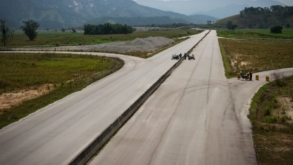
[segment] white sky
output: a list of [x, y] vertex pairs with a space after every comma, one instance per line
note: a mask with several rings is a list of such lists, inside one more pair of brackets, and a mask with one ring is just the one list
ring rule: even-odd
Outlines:
[[133, 0], [135, 1], [139, 4], [166, 11], [173, 11], [178, 13], [187, 14], [187, 15], [203, 11], [208, 11], [213, 9], [220, 8], [224, 7], [230, 4], [246, 5], [251, 6], [258, 6], [262, 7], [267, 4], [268, 4], [269, 7], [271, 3], [276, 3], [280, 2], [288, 6], [293, 6], [293, 0]]

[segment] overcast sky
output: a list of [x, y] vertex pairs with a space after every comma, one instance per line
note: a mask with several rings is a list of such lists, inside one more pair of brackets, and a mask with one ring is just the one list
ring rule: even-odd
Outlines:
[[215, 9], [224, 7], [231, 4], [243, 5], [264, 7], [264, 5], [268, 4], [268, 6], [275, 3], [277, 4], [280, 2], [285, 5], [289, 6], [293, 6], [293, 0], [133, 0], [135, 1], [139, 4], [166, 11], [173, 11], [179, 13], [190, 15], [191, 14], [207, 11]]

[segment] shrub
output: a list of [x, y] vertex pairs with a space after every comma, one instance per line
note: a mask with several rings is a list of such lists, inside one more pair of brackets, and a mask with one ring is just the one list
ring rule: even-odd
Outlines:
[[283, 27], [281, 26], [275, 26], [271, 28], [270, 31], [272, 33], [282, 33], [282, 31]]

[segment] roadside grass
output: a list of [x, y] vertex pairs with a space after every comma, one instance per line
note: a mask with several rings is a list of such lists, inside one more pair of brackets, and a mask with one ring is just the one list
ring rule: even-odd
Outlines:
[[54, 84], [54, 89], [49, 93], [41, 96], [32, 100], [26, 101], [18, 105], [8, 109], [2, 109], [0, 115], [0, 128], [1, 128], [26, 116], [49, 104], [62, 98], [74, 92], [78, 91], [92, 83], [114, 72], [123, 66], [123, 61], [117, 58], [110, 58], [87, 55], [79, 56], [80, 55], [58, 54], [0, 54], [0, 94], [12, 92], [16, 92], [23, 89], [30, 89], [31, 87], [35, 87], [46, 84]]
[[233, 75], [234, 75], [241, 70], [244, 74], [250, 70], [254, 72], [258, 72], [260, 71], [293, 67], [293, 49], [292, 44], [293, 46], [293, 40], [242, 40], [226, 39], [220, 38], [219, 41], [223, 51], [227, 58], [231, 61], [232, 71], [228, 71]]
[[[261, 88], [259, 90], [254, 97], [251, 104], [250, 112], [249, 117], [253, 125], [253, 137], [258, 160], [260, 164], [272, 165], [279, 164], [293, 164], [293, 159], [292, 155], [293, 151], [293, 116], [292, 118], [293, 110], [293, 77], [287, 77], [289, 78], [279, 79], [273, 82], [267, 84]], [[280, 103], [281, 98], [287, 100], [287, 104]]]
[[228, 50], [226, 50], [223, 46], [222, 42], [219, 39], [219, 44], [221, 53], [224, 66], [225, 71], [225, 75], [228, 79], [231, 78], [235, 77], [235, 72], [233, 72], [231, 65], [231, 60], [227, 54], [228, 54]]
[[249, 39], [293, 39], [293, 28], [289, 28], [289, 29], [284, 28], [282, 32], [283, 33], [277, 34], [270, 33], [270, 29], [243, 29], [229, 30], [223, 29], [217, 30], [218, 36], [221, 37], [230, 38]]
[[[175, 29], [169, 30], [165, 30], [151, 31], [137, 31], [131, 34], [124, 34], [102, 35], [85, 35], [82, 33], [57, 32], [39, 32], [35, 40], [30, 42], [27, 37], [23, 34], [19, 32], [14, 35], [11, 42], [8, 42], [8, 47], [31, 46], [51, 46], [72, 45], [82, 45], [97, 44], [113, 42], [120, 41], [128, 41], [133, 40], [137, 38], [145, 38], [150, 36], [155, 37], [160, 36], [172, 39], [178, 38], [190, 35], [197, 34], [201, 32], [200, 30], [187, 30]], [[1, 45], [0, 44], [0, 48], [5, 46]]]

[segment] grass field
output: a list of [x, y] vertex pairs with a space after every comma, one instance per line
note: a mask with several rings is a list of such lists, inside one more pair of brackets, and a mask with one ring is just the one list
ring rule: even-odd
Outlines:
[[292, 104], [293, 98], [293, 77], [282, 79], [268, 84], [260, 89], [253, 99], [249, 117], [252, 122], [253, 126], [255, 149], [257, 154], [258, 160], [260, 164], [272, 165], [281, 164], [293, 164], [293, 117], [292, 118], [293, 110]]
[[291, 29], [283, 29], [283, 32], [280, 34], [276, 34], [270, 33], [270, 29], [246, 29], [228, 30], [217, 30], [218, 36], [221, 37], [230, 38], [249, 39], [293, 39], [293, 28], [289, 28]]
[[223, 39], [219, 39], [220, 44], [224, 50], [227, 56], [232, 63], [231, 65], [232, 69], [228, 72], [230, 75], [234, 75], [241, 70], [247, 73], [251, 68], [255, 72], [274, 69], [293, 67], [293, 40], [243, 40]]
[[62, 54], [0, 54], [0, 95], [4, 93], [4, 97], [11, 95], [20, 91], [24, 92], [29, 90], [36, 89], [40, 86], [45, 85], [46, 88], [51, 88], [52, 90], [48, 93], [32, 100], [26, 101], [9, 109], [2, 109], [0, 115], [0, 128], [13, 122], [31, 113], [48, 104], [60, 99], [69, 94], [79, 90], [105, 76], [110, 74], [119, 69], [123, 66], [123, 61], [115, 58], [111, 58], [92, 56], [64, 55]]
[[[293, 159], [292, 155], [293, 151], [293, 87], [293, 77], [281, 79], [282, 75], [274, 75], [275, 78], [278, 77], [277, 81], [267, 84], [259, 90], [252, 100], [249, 118], [250, 118], [253, 126], [253, 136], [257, 157], [260, 164], [272, 165], [281, 164], [293, 164]], [[245, 73], [252, 69], [254, 72], [275, 69], [293, 67], [293, 40], [285, 40], [275, 39], [274, 37], [263, 39], [256, 39], [252, 40], [246, 38], [260, 38], [258, 34], [254, 35], [254, 31], [242, 30], [241, 33], [231, 32], [228, 37], [232, 37], [235, 39], [219, 39], [219, 43], [221, 48], [227, 78], [235, 77], [237, 72], [241, 70]], [[266, 34], [265, 30], [254, 30], [258, 33]], [[291, 37], [292, 33], [288, 31], [288, 36], [282, 37], [281, 38]], [[222, 32], [219, 32], [223, 37]]]
[[[77, 45], [96, 44], [112, 42], [119, 41], [126, 41], [133, 40], [137, 38], [145, 38], [151, 36], [155, 37], [157, 36], [161, 36], [173, 39], [178, 39], [176, 38], [199, 33], [202, 31], [194, 30], [177, 30], [171, 30], [149, 31], [138, 31], [131, 34], [126, 34], [104, 35], [84, 35], [83, 33], [55, 32], [42, 32], [38, 34], [37, 38], [33, 41], [29, 41], [28, 37], [23, 34], [19, 32], [14, 34], [13, 38], [10, 43], [9, 41], [7, 46], [11, 47], [24, 46], [42, 46], [47, 45], [45, 46], [68, 45]], [[0, 47], [4, 47], [1, 44]]]

